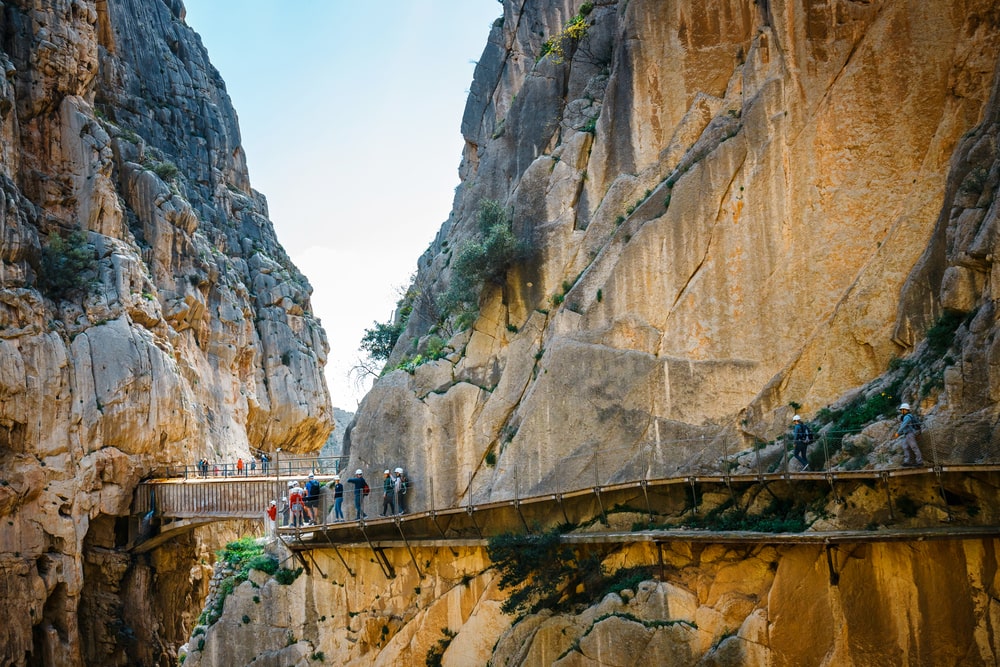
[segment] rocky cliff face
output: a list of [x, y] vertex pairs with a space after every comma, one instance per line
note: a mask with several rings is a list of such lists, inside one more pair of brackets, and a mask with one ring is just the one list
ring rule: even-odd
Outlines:
[[190, 463], [201, 457], [229, 461], [254, 449], [304, 451], [320, 448], [332, 426], [332, 411], [321, 371], [328, 351], [324, 333], [310, 309], [310, 287], [277, 242], [264, 197], [250, 188], [236, 117], [217, 71], [212, 67], [197, 35], [186, 25], [180, 0], [17, 1], [0, 3], [0, 235], [0, 546], [5, 604], [24, 613], [9, 614], [0, 632], [0, 662], [7, 664], [151, 664], [164, 660], [189, 629], [181, 616], [200, 607], [202, 545], [193, 537], [138, 563], [115, 551], [127, 537], [118, 518], [128, 513], [134, 483], [162, 465]]
[[[362, 404], [350, 433], [351, 468], [401, 462], [423, 485], [423, 507], [591, 484], [594, 469], [607, 481], [715, 465], [723, 438], [733, 452], [781, 433], [795, 409], [810, 415], [885, 373], [891, 359], [911, 354], [943, 313], [966, 319], [935, 377], [901, 377], [895, 388], [927, 413], [933, 447], [949, 453], [962, 445], [948, 425], [963, 421], [985, 450], [997, 451], [992, 341], [996, 330], [991, 282], [996, 221], [997, 61], [1000, 15], [990, 0], [876, 1], [550, 2], [506, 1], [476, 73], [463, 123], [466, 145], [454, 210], [420, 263], [413, 289], [413, 311], [389, 364], [426, 354], [430, 334], [451, 333], [436, 299], [455, 278], [454, 257], [477, 232], [476, 215], [483, 200], [497, 200], [512, 213], [514, 233], [532, 248], [532, 256], [483, 289], [475, 324], [451, 338], [441, 359], [385, 374]], [[561, 41], [563, 54], [542, 56], [547, 39], [577, 30]]]

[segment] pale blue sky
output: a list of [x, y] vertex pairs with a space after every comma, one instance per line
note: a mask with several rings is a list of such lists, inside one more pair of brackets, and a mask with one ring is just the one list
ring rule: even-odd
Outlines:
[[353, 411], [362, 395], [347, 379], [364, 329], [388, 318], [417, 261], [450, 211], [463, 144], [460, 123], [476, 60], [481, 56], [492, 23], [503, 11], [497, 0], [298, 0], [185, 0], [188, 24], [200, 34], [213, 64], [220, 71], [237, 112], [253, 187], [266, 196], [279, 240], [314, 287], [313, 306], [327, 332], [331, 346], [327, 377], [334, 405]]

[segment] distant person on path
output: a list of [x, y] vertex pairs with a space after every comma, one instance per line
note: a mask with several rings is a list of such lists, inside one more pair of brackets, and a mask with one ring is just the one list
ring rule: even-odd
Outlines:
[[335, 522], [344, 522], [344, 517], [342, 508], [343, 500], [344, 488], [339, 475], [335, 475], [329, 486], [333, 488], [334, 498], [334, 506]]
[[269, 506], [266, 511], [266, 514], [268, 518], [268, 533], [272, 536], [276, 535], [277, 517], [277, 505], [275, 500], [271, 500]]
[[793, 438], [794, 446], [793, 457], [803, 465], [801, 471], [808, 471], [809, 468], [807, 454], [808, 445], [814, 441], [814, 436], [808, 425], [802, 421], [799, 415], [793, 416]]
[[268, 472], [270, 458], [266, 453], [262, 453], [261, 456], [262, 474], [267, 476]]
[[395, 472], [394, 483], [394, 489], [396, 501], [396, 509], [400, 515], [406, 513], [405, 500], [404, 496], [409, 489], [410, 483], [402, 468], [398, 467], [393, 471]]
[[314, 524], [317, 522], [319, 510], [319, 504], [321, 496], [321, 484], [315, 480], [314, 474], [309, 474], [305, 489], [305, 500], [306, 512], [309, 516], [309, 520]]
[[244, 462], [241, 456], [237, 461], [236, 465], [237, 475], [243, 476], [244, 471]]
[[256, 471], [257, 465], [256, 460], [255, 458], [251, 458], [250, 463], [250, 475], [256, 475]]
[[396, 511], [394, 502], [395, 492], [395, 486], [394, 481], [389, 470], [387, 468], [384, 472], [383, 489], [383, 499], [381, 515], [382, 517], [394, 515]]
[[356, 511], [356, 517], [359, 521], [368, 515], [362, 513], [362, 500], [365, 494], [363, 490], [369, 487], [363, 476], [363, 470], [357, 469], [354, 477], [349, 478], [347, 482], [353, 486], [354, 500]]
[[919, 467], [924, 465], [922, 454], [918, 446], [916, 438], [921, 429], [920, 423], [916, 416], [912, 414], [908, 403], [902, 403], [899, 408], [901, 415], [901, 422], [896, 437], [902, 437], [903, 460], [902, 465], [908, 467]]

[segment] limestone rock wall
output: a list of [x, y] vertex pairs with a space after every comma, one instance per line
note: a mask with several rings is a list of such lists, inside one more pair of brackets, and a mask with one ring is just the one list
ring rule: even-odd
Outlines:
[[387, 551], [398, 576], [388, 581], [362, 545], [340, 550], [351, 570], [350, 574], [331, 551], [315, 551], [313, 576], [301, 576], [288, 586], [256, 571], [226, 599], [223, 616], [210, 627], [201, 626], [182, 651], [186, 665], [205, 667], [244, 664], [307, 666], [321, 660], [347, 665], [425, 664], [434, 653], [445, 666], [585, 665], [674, 664], [713, 666], [832, 664], [837, 665], [897, 664], [992, 665], [1000, 654], [1000, 640], [995, 631], [998, 589], [996, 540], [890, 543], [831, 547], [829, 559], [822, 545], [737, 547], [672, 542], [660, 553], [650, 544], [635, 544], [598, 557], [607, 570], [643, 566], [662, 574], [601, 596], [586, 608], [555, 612], [548, 609], [516, 619], [499, 611], [505, 592], [497, 589], [497, 578], [482, 549], [414, 549], [423, 576], [417, 576], [404, 548]]
[[[181, 0], [18, 0], [0, 4], [0, 423], [0, 550], [6, 606], [25, 613], [8, 614], [1, 630], [0, 663], [60, 665], [172, 664], [172, 651], [190, 629], [183, 617], [200, 606], [199, 540], [180, 547], [184, 557], [159, 556], [136, 562], [115, 552], [128, 536], [119, 518], [128, 513], [136, 481], [165, 465], [246, 457], [251, 449], [318, 450], [332, 428], [333, 416], [322, 372], [328, 350], [324, 332], [309, 308], [311, 288], [278, 243], [263, 196], [250, 188], [235, 112], [198, 36], [185, 24]], [[58, 238], [87, 255], [63, 291], [50, 289], [53, 261], [65, 259]]]
[[941, 415], [940, 428], [972, 418], [984, 443], [996, 451], [993, 346], [992, 247], [996, 226], [997, 61], [1000, 15], [991, 0], [757, 2], [752, 0], [592, 2], [584, 38], [567, 44], [565, 58], [541, 57], [543, 42], [559, 32], [585, 4], [571, 1], [507, 0], [476, 71], [462, 127], [466, 142], [453, 212], [419, 263], [413, 292], [420, 297], [389, 363], [395, 365], [421, 351], [436, 320], [435, 299], [451, 280], [451, 261], [474, 232], [481, 200], [499, 200], [512, 212], [515, 233], [534, 247], [532, 258], [509, 271], [504, 285], [485, 288], [475, 325], [451, 339], [446, 358], [384, 375], [362, 403], [349, 433], [350, 468], [402, 464], [421, 486], [411, 502], [419, 508], [590, 485], [596, 468], [602, 481], [695, 468], [717, 457], [717, 438], [728, 437], [737, 449], [757, 438], [769, 440], [786, 427], [794, 401], [807, 416], [884, 373], [891, 359], [911, 353], [942, 312], [976, 315], [962, 337], [962, 360], [950, 356], [943, 389], [906, 397]]

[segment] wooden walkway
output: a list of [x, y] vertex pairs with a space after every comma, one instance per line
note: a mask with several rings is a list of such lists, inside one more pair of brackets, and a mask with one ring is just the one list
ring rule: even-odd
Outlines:
[[[606, 524], [608, 512], [627, 511], [647, 516], [651, 522], [657, 515], [676, 513], [688, 506], [697, 512], [699, 496], [707, 490], [728, 490], [759, 484], [785, 484], [819, 488], [838, 497], [838, 487], [858, 479], [881, 484], [891, 514], [893, 505], [893, 484], [924, 478], [942, 486], [959, 475], [997, 473], [1000, 465], [963, 465], [932, 468], [725, 475], [721, 474], [696, 475], [610, 484], [526, 497], [422, 511], [391, 517], [374, 517], [335, 523], [328, 519], [319, 525], [302, 528], [282, 527], [276, 532], [293, 551], [362, 547], [371, 549], [389, 577], [392, 573], [382, 549], [430, 545], [484, 544], [489, 537], [506, 532], [530, 532], [563, 524], [579, 525], [599, 520]], [[130, 543], [134, 551], [150, 550], [184, 530], [213, 521], [236, 519], [262, 520], [270, 499], [286, 496], [288, 478], [227, 478], [153, 480], [140, 484], [135, 497], [133, 516], [149, 518], [158, 528], [144, 532], [138, 529]], [[822, 543], [938, 539], [965, 539], [961, 536], [1000, 536], [1000, 528], [993, 526], [976, 527], [940, 526], [916, 532], [864, 531], [829, 533], [755, 533], [740, 531], [679, 530], [593, 533], [566, 535], [567, 542], [704, 541], [719, 543]], [[372, 515], [380, 492], [375, 489], [365, 504]], [[344, 502], [345, 515], [354, 517], [353, 500], [349, 493]], [[317, 476], [324, 483], [333, 476]], [[323, 515], [330, 516], [328, 504]]]

